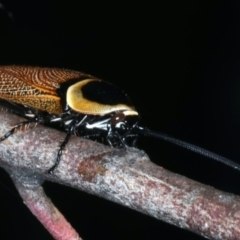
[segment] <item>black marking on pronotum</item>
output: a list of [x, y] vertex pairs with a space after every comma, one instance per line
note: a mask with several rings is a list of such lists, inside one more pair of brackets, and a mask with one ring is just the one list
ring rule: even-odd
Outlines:
[[84, 73], [68, 70], [54, 69], [34, 67], [10, 66], [0, 67], [0, 97], [6, 106], [16, 113], [28, 119], [17, 125], [4, 135], [0, 139], [2, 141], [9, 137], [18, 129], [27, 126], [31, 123], [44, 123], [51, 124], [55, 122], [59, 123], [67, 133], [65, 139], [60, 145], [55, 164], [49, 169], [49, 173], [53, 173], [54, 169], [58, 166], [62, 153], [72, 134], [76, 134], [83, 137], [98, 140], [111, 146], [118, 147], [122, 147], [135, 146], [138, 136], [141, 135], [153, 137], [167, 141], [216, 160], [236, 169], [240, 171], [240, 165], [225, 158], [201, 148], [177, 139], [169, 137], [161, 133], [157, 133], [139, 125], [139, 115], [124, 92], [111, 84]]
[[125, 93], [121, 90], [115, 86], [107, 82], [101, 81], [102, 82], [97, 81], [93, 81], [83, 86], [81, 90], [83, 94], [83, 97], [90, 100], [94, 102], [97, 102], [103, 104], [111, 105], [113, 106], [119, 104], [119, 103], [129, 105], [130, 103], [129, 99], [127, 98]]

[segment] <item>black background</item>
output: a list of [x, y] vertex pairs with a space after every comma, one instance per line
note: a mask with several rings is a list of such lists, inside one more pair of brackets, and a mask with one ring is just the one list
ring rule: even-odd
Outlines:
[[[82, 71], [97, 76], [125, 89], [141, 115], [141, 124], [203, 147], [240, 163], [239, 143], [240, 117], [240, 5], [239, 1], [164, 1], [157, 4], [124, 4], [120, 2], [108, 4], [79, 1], [50, 1], [44, 0], [20, 1], [0, 1], [0, 24], [0, 65], [14, 64], [66, 68]], [[198, 236], [105, 200], [66, 187], [51, 183], [45, 183], [44, 186], [48, 195], [84, 239], [137, 239], [204, 239]], [[239, 183], [240, 173], [220, 164], [169, 144], [154, 140], [142, 139], [138, 146], [146, 151], [154, 162], [170, 170], [225, 191], [240, 194]], [[1, 186], [0, 195], [0, 239], [53, 239], [22, 203], [20, 199]], [[1, 182], [15, 191], [6, 173], [1, 171]]]

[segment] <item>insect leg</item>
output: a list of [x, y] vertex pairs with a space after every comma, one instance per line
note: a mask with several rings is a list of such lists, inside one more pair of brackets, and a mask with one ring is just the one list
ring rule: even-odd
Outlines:
[[29, 124], [33, 123], [37, 123], [42, 122], [42, 119], [36, 118], [35, 119], [27, 120], [29, 121], [24, 121], [20, 123], [15, 126], [9, 131], [1, 137], [0, 138], [0, 142], [4, 141], [6, 139], [10, 136], [14, 134], [18, 129], [20, 129], [24, 127], [26, 131], [26, 128], [27, 130]]
[[58, 151], [57, 156], [56, 162], [54, 164], [48, 171], [49, 174], [52, 174], [53, 172], [59, 164], [61, 159], [62, 154], [62, 150], [63, 151], [71, 136], [74, 132], [74, 125], [72, 125], [69, 129], [64, 140], [61, 144]]

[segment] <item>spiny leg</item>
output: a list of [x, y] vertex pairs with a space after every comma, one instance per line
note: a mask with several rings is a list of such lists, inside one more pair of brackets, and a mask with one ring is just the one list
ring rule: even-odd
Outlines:
[[74, 126], [71, 126], [68, 131], [64, 140], [61, 144], [58, 151], [56, 162], [54, 164], [48, 171], [49, 174], [52, 174], [53, 172], [59, 164], [61, 159], [62, 154], [62, 150], [63, 151], [71, 136], [74, 132]]
[[27, 129], [29, 124], [34, 123], [42, 122], [42, 120], [36, 119], [30, 119], [32, 120], [24, 121], [20, 123], [15, 126], [9, 131], [0, 138], [0, 142], [4, 141], [6, 139], [10, 136], [14, 134], [17, 130], [23, 128], [24, 126], [25, 130]]

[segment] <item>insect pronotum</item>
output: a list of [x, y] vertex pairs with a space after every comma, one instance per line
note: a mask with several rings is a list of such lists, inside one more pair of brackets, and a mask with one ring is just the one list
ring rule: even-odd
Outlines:
[[167, 141], [216, 160], [236, 169], [240, 171], [240, 165], [228, 159], [196, 146], [168, 136], [164, 134], [155, 132], [139, 125], [139, 115], [127, 96], [122, 90], [111, 84], [85, 73], [75, 71], [52, 68], [29, 67], [23, 66], [2, 66], [0, 69], [0, 98], [3, 105], [9, 108], [14, 112], [26, 118], [27, 120], [18, 124], [0, 138], [0, 142], [12, 135], [18, 129], [26, 126], [31, 123], [48, 123], [59, 122], [66, 132], [66, 136], [59, 148], [55, 164], [49, 169], [49, 173], [53, 173], [60, 161], [62, 152], [65, 146], [68, 142], [72, 134], [76, 134], [86, 138], [97, 140], [103, 139], [103, 143], [116, 147], [122, 147], [135, 146], [138, 135], [143, 135], [153, 137]]

